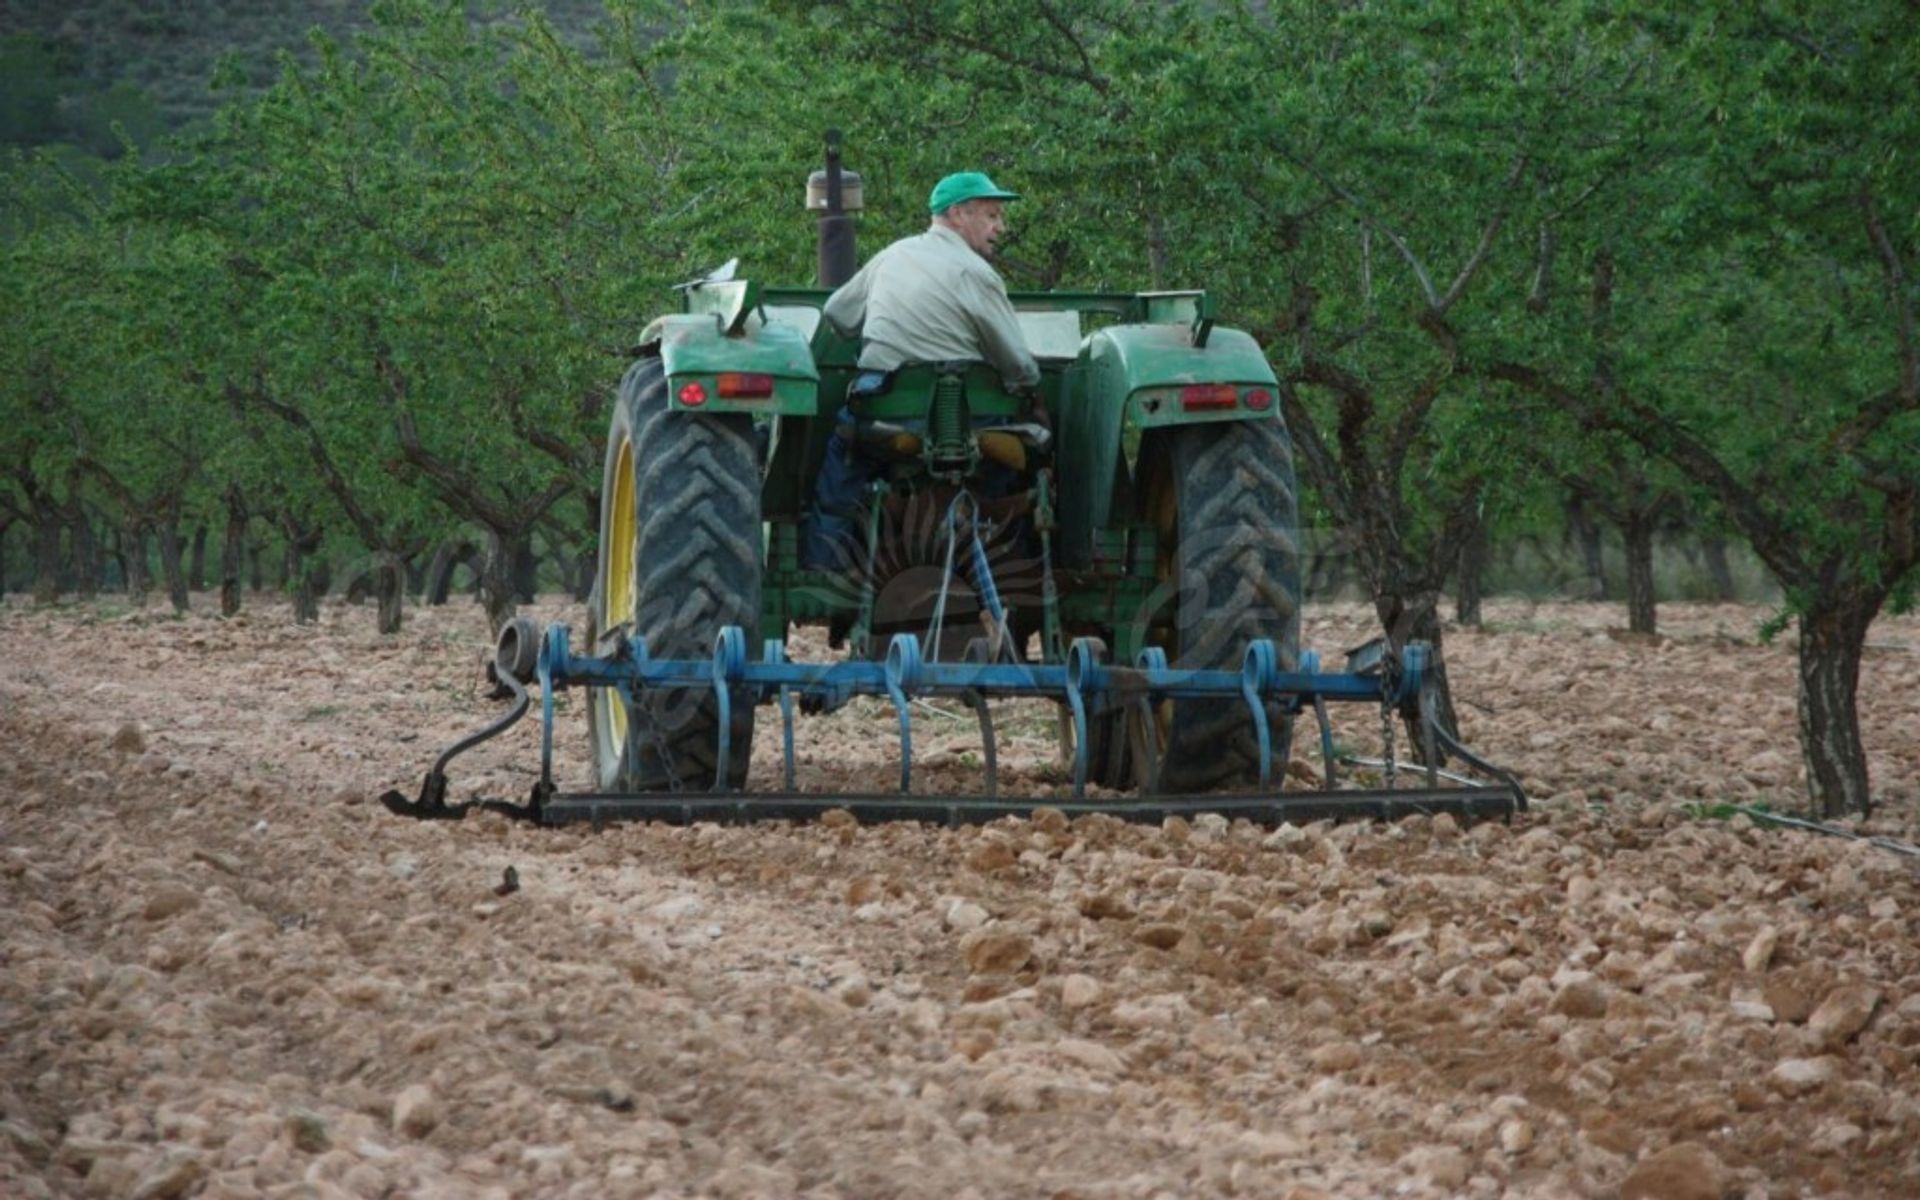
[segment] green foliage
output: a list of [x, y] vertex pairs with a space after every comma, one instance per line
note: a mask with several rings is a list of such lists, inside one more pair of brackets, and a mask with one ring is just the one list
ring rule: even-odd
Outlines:
[[116, 158], [130, 145], [137, 147], [153, 144], [164, 133], [164, 121], [151, 99], [139, 86], [123, 79], [100, 85], [79, 77], [77, 55], [63, 43], [15, 33], [0, 41], [0, 144], [18, 147], [67, 146], [88, 156]]
[[[926, 187], [947, 170], [980, 166], [1021, 190], [1002, 266], [1014, 287], [1206, 287], [1265, 341], [1318, 424], [1335, 431], [1344, 419], [1335, 374], [1369, 394], [1375, 412], [1353, 447], [1378, 453], [1404, 428], [1403, 463], [1374, 462], [1400, 494], [1408, 546], [1431, 545], [1449, 511], [1466, 502], [1523, 528], [1554, 520], [1537, 464], [1566, 469], [1620, 457], [1619, 444], [1487, 377], [1489, 363], [1525, 362], [1591, 396], [1644, 403], [1711, 447], [1801, 542], [1876, 563], [1865, 532], [1890, 520], [1885, 480], [1915, 477], [1920, 413], [1882, 398], [1900, 386], [1900, 309], [1914, 306], [1916, 235], [1914, 15], [1900, 6], [1547, 7], [1169, 3], [1144, 9], [1114, 0], [832, 0], [826, 3], [572, 3], [516, 12], [490, 5], [394, 0], [376, 5], [179, 5], [113, 24], [101, 5], [26, 6], [5, 48], [0, 123], [13, 143], [78, 147], [10, 170], [3, 231], [28, 277], [7, 283], [41, 335], [7, 342], [8, 358], [105, 407], [136, 393], [169, 400], [218, 476], [193, 483], [204, 498], [232, 483], [324, 507], [303, 436], [246, 396], [260, 392], [307, 414], [364, 506], [388, 526], [426, 529], [455, 519], [445, 487], [426, 487], [400, 440], [409, 419], [427, 453], [503, 500], [581, 474], [554, 445], [590, 445], [621, 345], [667, 300], [661, 286], [739, 254], [755, 277], [797, 283], [811, 276], [814, 248], [799, 189], [825, 127], [839, 127], [867, 184], [867, 247], [924, 226]], [[169, 122], [212, 112], [205, 83], [223, 51], [230, 90], [216, 118], [154, 162], [107, 171], [78, 159], [152, 136], [151, 94]], [[92, 452], [120, 461], [115, 435], [70, 412]], [[1596, 262], [1606, 254], [1615, 274], [1606, 321], [1595, 315]], [[128, 443], [165, 444], [135, 421]], [[88, 339], [117, 347], [103, 367]]]

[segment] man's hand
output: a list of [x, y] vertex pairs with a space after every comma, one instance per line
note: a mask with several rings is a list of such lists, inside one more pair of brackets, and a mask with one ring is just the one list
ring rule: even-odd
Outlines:
[[1011, 390], [1011, 394], [1020, 398], [1024, 403], [1024, 420], [1038, 424], [1044, 428], [1050, 428], [1051, 421], [1036, 385], [1024, 385]]

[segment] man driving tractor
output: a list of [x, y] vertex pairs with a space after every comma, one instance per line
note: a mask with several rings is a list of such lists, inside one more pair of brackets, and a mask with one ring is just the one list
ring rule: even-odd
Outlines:
[[1021, 333], [1003, 280], [988, 260], [1004, 227], [1004, 203], [1019, 196], [996, 186], [984, 172], [961, 172], [942, 178], [929, 195], [930, 225], [926, 232], [894, 242], [878, 253], [827, 301], [822, 314], [842, 336], [862, 338], [859, 367], [884, 373], [910, 362], [936, 362], [975, 359], [994, 364], [1011, 390], [1032, 387], [1041, 373]]
[[[999, 187], [983, 172], [958, 172], [939, 180], [929, 195], [930, 226], [924, 233], [900, 239], [873, 256], [822, 308], [823, 316], [841, 336], [862, 339], [854, 395], [884, 391], [890, 373], [904, 364], [985, 361], [999, 371], [1009, 391], [1027, 391], [1040, 381], [1040, 368], [1028, 348], [1002, 278], [988, 260], [1004, 227], [1004, 205], [1020, 195]], [[862, 453], [852, 411], [842, 408], [829, 441], [804, 542], [803, 559], [812, 567], [841, 567], [850, 563], [855, 521], [866, 485], [881, 474], [884, 464]]]

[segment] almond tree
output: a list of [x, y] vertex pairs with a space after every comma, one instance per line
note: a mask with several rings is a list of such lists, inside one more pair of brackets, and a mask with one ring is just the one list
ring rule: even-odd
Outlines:
[[1617, 387], [1598, 405], [1577, 372], [1513, 348], [1487, 361], [1487, 373], [1589, 420], [1608, 425], [1674, 465], [1715, 499], [1786, 593], [1782, 624], [1797, 627], [1800, 738], [1814, 807], [1821, 816], [1870, 810], [1871, 793], [1857, 710], [1857, 686], [1867, 628], [1885, 606], [1910, 604], [1920, 549], [1920, 280], [1920, 175], [1910, 150], [1920, 136], [1920, 113], [1906, 99], [1920, 70], [1920, 16], [1911, 7], [1779, 5], [1761, 13], [1730, 4], [1647, 21], [1675, 65], [1667, 105], [1670, 136], [1689, 139], [1692, 153], [1671, 159], [1643, 180], [1649, 202], [1636, 221], [1589, 232], [1590, 260], [1631, 253], [1634, 270], [1619, 273], [1617, 315], [1623, 326]]
[[609, 387], [637, 319], [673, 274], [648, 236], [671, 163], [654, 155], [669, 129], [637, 110], [618, 61], [589, 64], [534, 18], [521, 27], [481, 29], [445, 6], [399, 1], [380, 9], [380, 26], [349, 50], [324, 45], [316, 69], [293, 68], [260, 100], [230, 107], [198, 162], [154, 176], [149, 219], [212, 228], [227, 246], [225, 288], [242, 319], [222, 355], [221, 391], [236, 409], [278, 426], [278, 440], [302, 456], [336, 514], [367, 546], [383, 630], [397, 629], [407, 560], [463, 521], [487, 532], [482, 592], [492, 621], [503, 624], [520, 598], [516, 567], [529, 557], [531, 533], [558, 501], [595, 479], [596, 403]]

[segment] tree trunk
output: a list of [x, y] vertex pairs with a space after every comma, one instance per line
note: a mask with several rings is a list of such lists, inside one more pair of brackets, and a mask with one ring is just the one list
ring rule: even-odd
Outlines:
[[[1391, 643], [1397, 651], [1412, 641], [1427, 642], [1431, 655], [1429, 673], [1435, 685], [1435, 705], [1438, 724], [1458, 740], [1459, 734], [1457, 715], [1452, 701], [1443, 652], [1442, 628], [1438, 613], [1438, 595], [1436, 590], [1401, 586], [1390, 592], [1383, 589], [1374, 599], [1376, 611]], [[1403, 724], [1411, 749], [1399, 748], [1397, 757], [1409, 761], [1424, 761], [1420, 720], [1416, 717], [1406, 717]], [[1445, 750], [1438, 750], [1439, 765], [1445, 765]]]
[[512, 562], [512, 584], [518, 603], [531, 604], [536, 600], [538, 561], [534, 551], [531, 531], [517, 539], [518, 547]]
[[243, 496], [237, 486], [230, 486], [225, 494], [226, 520], [220, 558], [220, 612], [223, 617], [230, 617], [238, 614], [242, 607], [245, 542], [247, 515]]
[[489, 529], [487, 551], [481, 568], [481, 602], [487, 614], [490, 632], [496, 635], [516, 613], [519, 599], [515, 581], [516, 568], [527, 551], [526, 533], [506, 533]]
[[1653, 572], [1653, 522], [1642, 513], [1632, 512], [1621, 524], [1626, 556], [1629, 628], [1632, 633], [1651, 635], [1657, 633], [1657, 616]]
[[177, 523], [169, 520], [161, 523], [157, 530], [162, 571], [170, 602], [176, 613], [186, 613], [190, 608], [188, 578], [183, 558], [184, 548]]
[[248, 580], [251, 590], [257, 593], [264, 589], [264, 563], [265, 551], [261, 541], [256, 538], [248, 541], [245, 550]]
[[124, 536], [119, 528], [110, 528], [104, 541], [103, 568], [103, 581], [108, 590], [127, 591], [127, 567]]
[[[597, 543], [598, 517], [601, 505], [601, 489], [596, 485], [590, 489], [583, 489], [583, 522], [580, 527], [588, 533], [587, 541], [575, 544], [585, 547], [576, 557], [578, 569], [574, 576], [574, 599], [583, 604], [590, 598], [591, 590], [597, 572], [599, 548]], [[602, 476], [595, 474], [591, 478], [597, 483]]]
[[1307, 600], [1336, 600], [1347, 590], [1352, 548], [1343, 540], [1316, 550], [1310, 555], [1304, 588]]
[[282, 514], [280, 525], [286, 540], [284, 567], [286, 583], [292, 594], [293, 615], [296, 624], [308, 624], [319, 620], [319, 597], [325, 592], [328, 570], [324, 561], [315, 559], [310, 565], [308, 559], [320, 549], [323, 538], [320, 526], [305, 527], [294, 517]]
[[1483, 625], [1482, 608], [1485, 575], [1490, 553], [1486, 523], [1482, 520], [1474, 523], [1463, 542], [1457, 564], [1456, 619], [1461, 625], [1478, 629]]
[[1866, 816], [1871, 810], [1868, 774], [1857, 712], [1858, 677], [1867, 630], [1885, 597], [1879, 595], [1855, 593], [1838, 600], [1820, 596], [1799, 619], [1798, 658], [1799, 683], [1798, 712], [1800, 739], [1813, 809], [1816, 816], [1833, 819], [1851, 812]]
[[1581, 557], [1586, 577], [1585, 596], [1580, 598], [1595, 601], [1605, 599], [1607, 588], [1604, 566], [1601, 529], [1586, 512], [1585, 504], [1577, 495], [1567, 502], [1566, 510], [1569, 537], [1574, 540]]
[[557, 565], [562, 590], [577, 600], [584, 601], [591, 587], [595, 564], [590, 556], [577, 553], [565, 539], [549, 530], [546, 539], [546, 555]]
[[34, 536], [34, 571], [33, 596], [36, 604], [49, 605], [57, 602], [60, 594], [61, 558], [61, 538], [64, 522], [56, 511], [40, 510], [33, 514], [32, 521]]
[[195, 527], [191, 540], [190, 564], [188, 570], [188, 586], [193, 591], [206, 591], [206, 556], [208, 537], [208, 527], [203, 523]]
[[377, 630], [383, 634], [398, 634], [402, 625], [403, 603], [406, 590], [408, 574], [405, 563], [390, 557], [373, 571], [373, 584], [377, 607]]
[[98, 596], [101, 585], [101, 550], [88, 515], [76, 502], [69, 508], [69, 547], [72, 575], [78, 596], [83, 600], [92, 600]]
[[444, 605], [448, 601], [451, 591], [451, 582], [456, 569], [464, 564], [478, 578], [482, 571], [481, 557], [476, 547], [465, 541], [443, 543], [436, 552], [428, 566], [423, 598], [425, 603], [431, 605]]
[[1702, 537], [1700, 544], [1713, 589], [1714, 598], [1719, 601], [1729, 603], [1736, 600], [1736, 590], [1728, 555], [1728, 545], [1726, 539], [1717, 535]]
[[144, 608], [149, 604], [152, 579], [147, 555], [146, 530], [142, 525], [132, 524], [123, 528], [121, 535], [123, 547], [126, 585], [131, 603], [137, 608]]
[[309, 567], [301, 550], [290, 544], [288, 552], [288, 578], [292, 596], [293, 617], [297, 625], [317, 622], [319, 615], [319, 599], [324, 587], [324, 564], [316, 563]]

